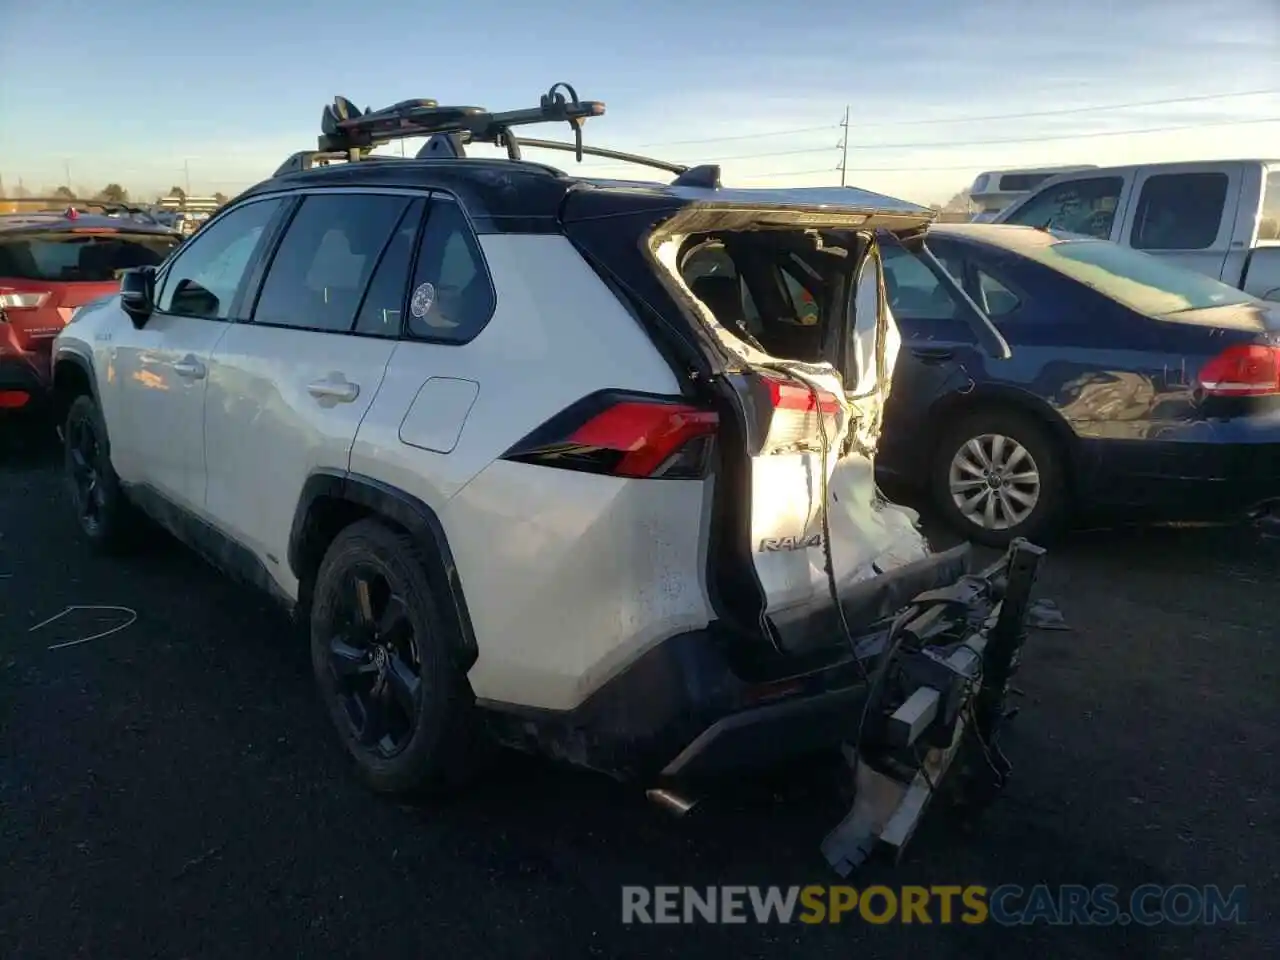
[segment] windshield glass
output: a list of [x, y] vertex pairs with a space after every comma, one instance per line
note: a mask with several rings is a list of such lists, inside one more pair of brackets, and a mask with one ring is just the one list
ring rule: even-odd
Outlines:
[[1237, 289], [1194, 271], [1146, 254], [1105, 241], [1067, 240], [1026, 250], [1028, 256], [1068, 276], [1141, 313], [1155, 315], [1252, 302], [1254, 298]]
[[18, 236], [0, 240], [0, 277], [51, 282], [110, 282], [118, 279], [121, 272], [133, 267], [159, 265], [180, 240], [176, 236], [154, 235], [57, 233]]

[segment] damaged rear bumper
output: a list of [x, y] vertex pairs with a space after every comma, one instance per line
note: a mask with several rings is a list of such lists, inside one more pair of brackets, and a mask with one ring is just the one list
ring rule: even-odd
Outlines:
[[[1021, 630], [1026, 604], [1001, 604], [1020, 579], [1010, 574], [1015, 550], [989, 569], [972, 573], [970, 549], [963, 546], [877, 577], [874, 585], [841, 594], [850, 624], [872, 625], [855, 638], [856, 659], [846, 643], [831, 643], [840, 631], [833, 610], [815, 613], [810, 633], [826, 636], [826, 645], [746, 665], [734, 656], [738, 639], [715, 627], [671, 637], [642, 656], [572, 712], [535, 711], [486, 702], [491, 725], [499, 741], [609, 774], [661, 786], [687, 787], [695, 783], [775, 765], [810, 753], [837, 752], [855, 742], [871, 686], [867, 681], [884, 662], [891, 643], [890, 624], [906, 610], [918, 610], [934, 636], [1003, 636], [995, 626], [1002, 615]], [[952, 677], [952, 687], [940, 692], [926, 735], [930, 742], [941, 741], [940, 726], [954, 724], [962, 706], [951, 693], [968, 684]], [[996, 675], [986, 661], [1005, 658], [1001, 646], [988, 643], [982, 658], [986, 677]], [[919, 687], [928, 679], [941, 683], [936, 674], [921, 672]], [[896, 687], [882, 689], [876, 697], [888, 697]]]

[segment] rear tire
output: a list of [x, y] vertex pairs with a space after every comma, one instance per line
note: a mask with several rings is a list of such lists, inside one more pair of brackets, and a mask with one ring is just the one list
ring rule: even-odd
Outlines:
[[473, 695], [452, 657], [456, 640], [448, 632], [425, 572], [425, 559], [412, 538], [372, 519], [354, 522], [337, 536], [326, 553], [315, 579], [310, 614], [312, 664], [322, 699], [344, 745], [364, 779], [376, 792], [401, 796], [437, 794], [459, 786], [474, 769], [475, 736]]
[[81, 395], [72, 402], [63, 426], [64, 479], [80, 533], [94, 551], [104, 554], [118, 554], [135, 546], [145, 521], [128, 500], [112, 467], [106, 426], [96, 402], [89, 395]]
[[1067, 517], [1068, 495], [1062, 450], [1047, 428], [1035, 419], [1014, 409], [990, 409], [970, 412], [945, 428], [935, 449], [931, 466], [930, 485], [933, 499], [947, 522], [967, 539], [993, 547], [1004, 547], [1017, 536], [1033, 540], [1050, 537]]

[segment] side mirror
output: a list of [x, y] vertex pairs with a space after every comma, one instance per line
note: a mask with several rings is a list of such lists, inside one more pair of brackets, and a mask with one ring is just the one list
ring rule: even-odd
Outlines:
[[121, 277], [120, 293], [121, 307], [129, 316], [135, 327], [141, 329], [146, 323], [154, 308], [154, 291], [155, 269], [152, 265], [127, 270]]

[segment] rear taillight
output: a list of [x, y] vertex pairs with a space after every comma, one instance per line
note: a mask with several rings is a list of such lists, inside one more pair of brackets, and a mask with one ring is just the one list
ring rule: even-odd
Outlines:
[[752, 392], [757, 396], [757, 405], [766, 424], [759, 452], [770, 452], [797, 449], [819, 449], [825, 435], [828, 443], [835, 441], [844, 407], [835, 395], [792, 379], [771, 374], [763, 374], [755, 378], [760, 387]]
[[43, 305], [51, 295], [47, 292], [17, 291], [10, 288], [0, 288], [0, 309], [7, 310], [36, 309]]
[[30, 398], [28, 393], [24, 391], [4, 390], [0, 390], [0, 410], [6, 410], [20, 409], [26, 406]]
[[581, 400], [521, 440], [503, 455], [504, 460], [631, 478], [691, 479], [706, 476], [718, 420], [716, 413], [679, 400], [605, 391]]
[[1199, 382], [1204, 392], [1210, 396], [1243, 397], [1271, 396], [1280, 394], [1280, 347], [1257, 344], [1233, 346], [1208, 361], [1200, 371]]

